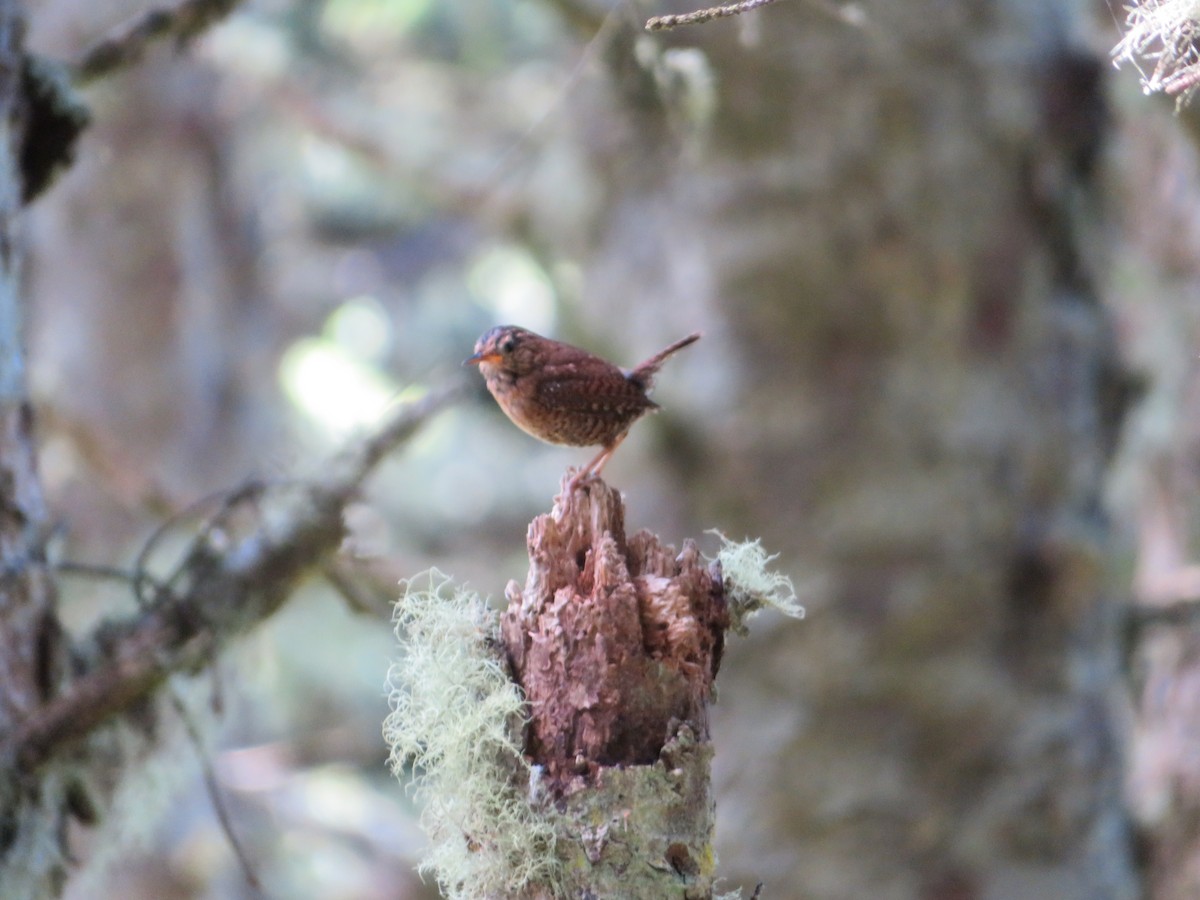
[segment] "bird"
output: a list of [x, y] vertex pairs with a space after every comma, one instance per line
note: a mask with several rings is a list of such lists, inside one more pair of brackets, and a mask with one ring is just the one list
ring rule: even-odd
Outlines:
[[633, 423], [646, 413], [660, 408], [648, 396], [659, 368], [671, 355], [701, 339], [701, 332], [680, 339], [630, 370], [621, 368], [581, 348], [539, 335], [515, 325], [501, 325], [488, 330], [476, 342], [473, 354], [463, 364], [478, 366], [488, 389], [510, 421], [532, 436], [547, 443], [574, 446], [600, 446], [602, 451], [577, 474], [573, 484], [589, 476], [597, 476], [627, 434]]

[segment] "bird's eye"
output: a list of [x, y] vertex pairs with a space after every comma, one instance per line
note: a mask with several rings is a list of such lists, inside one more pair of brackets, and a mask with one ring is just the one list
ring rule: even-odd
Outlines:
[[515, 350], [516, 344], [515, 337], [509, 336], [501, 343], [500, 348], [504, 354], [510, 354]]

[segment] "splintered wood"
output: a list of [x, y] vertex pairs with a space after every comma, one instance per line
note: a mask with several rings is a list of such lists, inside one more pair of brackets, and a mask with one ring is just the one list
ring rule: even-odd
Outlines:
[[561, 794], [589, 782], [599, 767], [652, 764], [684, 723], [702, 742], [708, 739], [707, 705], [720, 660], [728, 617], [719, 572], [707, 564], [689, 539], [679, 554], [645, 530], [626, 539], [620, 493], [592, 477], [572, 487], [568, 479], [551, 512], [532, 521], [527, 535], [530, 569], [524, 591], [511, 581], [506, 592], [510, 604], [502, 620], [503, 637], [514, 673], [525, 693], [531, 714], [525, 751], [543, 769], [548, 785]]

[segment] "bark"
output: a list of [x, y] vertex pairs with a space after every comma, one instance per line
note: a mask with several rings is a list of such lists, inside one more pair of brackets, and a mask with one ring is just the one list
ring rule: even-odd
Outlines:
[[[0, 588], [0, 734], [10, 733], [25, 717], [56, 694], [63, 676], [64, 654], [61, 629], [55, 616], [53, 583], [48, 574], [43, 550], [47, 524], [34, 447], [33, 414], [28, 401], [23, 336], [24, 311], [20, 286], [20, 203], [23, 181], [18, 167], [27, 113], [19, 75], [24, 70], [24, 16], [18, 2], [0, 2], [0, 566], [5, 572]], [[70, 781], [61, 774], [35, 783], [20, 778], [8, 753], [0, 767], [0, 883], [13, 897], [49, 895], [58, 889], [65, 878], [66, 862], [61, 843], [71, 804]]]
[[[1138, 881], [1122, 794], [1121, 622], [1126, 594], [1109, 562], [1122, 552], [1104, 508], [1105, 480], [1129, 393], [1099, 290], [1110, 248], [1099, 201], [1101, 148], [1108, 126], [1102, 93], [1103, 63], [1076, 47], [1071, 3], [870, 4], [858, 29], [812, 5], [782, 5], [661, 39], [618, 35], [608, 50], [619, 123], [589, 143], [608, 204], [591, 225], [581, 316], [609, 334], [704, 328], [708, 353], [735, 360], [725, 380], [684, 358], [675, 370], [694, 398], [666, 381], [657, 398], [676, 425], [667, 453], [679, 484], [703, 483], [693, 516], [760, 534], [814, 590], [807, 627], [752, 638], [726, 661], [738, 667], [715, 710], [722, 869], [734, 882], [807, 898], [1131, 897]], [[708, 64], [716, 113], [696, 127], [658, 86], [676, 70], [669, 50]], [[571, 253], [570, 237], [545, 233], [547, 243]]]
[[[321, 482], [291, 484], [279, 493], [254, 485], [232, 496], [197, 534], [170, 583], [151, 582], [137, 614], [103, 623], [72, 649], [70, 673], [48, 667], [61, 627], [49, 607], [35, 625], [29, 617], [4, 619], [5, 658], [15, 676], [3, 682], [6, 720], [0, 723], [0, 760], [4, 760], [0, 812], [0, 880], [8, 898], [51, 897], [60, 893], [71, 857], [66, 826], [69, 817], [92, 827], [111, 817], [118, 792], [171, 743], [177, 722], [175, 697], [165, 688], [170, 675], [204, 672], [229, 641], [255, 627], [285, 603], [300, 580], [338, 550], [345, 532], [341, 513], [365, 477], [391, 448], [411, 435], [423, 421], [455, 397], [443, 391], [402, 410], [374, 435], [331, 461]], [[41, 569], [42, 579], [29, 579], [32, 587], [51, 584]], [[14, 664], [32, 660], [28, 674]]]
[[719, 567], [706, 563], [690, 540], [679, 553], [644, 530], [626, 538], [622, 497], [600, 479], [574, 486], [567, 479], [551, 513], [538, 517], [528, 528], [530, 568], [524, 592], [511, 583], [501, 630], [512, 668], [530, 708], [525, 751], [560, 804], [561, 896], [710, 898], [715, 872], [710, 742], [707, 711], [729, 621]]
[[1138, 700], [1129, 775], [1129, 796], [1140, 829], [1139, 842], [1147, 895], [1158, 900], [1185, 900], [1200, 894], [1200, 761], [1195, 752], [1195, 723], [1200, 712], [1195, 686], [1200, 682], [1200, 643], [1196, 629], [1200, 607], [1200, 568], [1196, 566], [1197, 508], [1196, 462], [1200, 436], [1194, 411], [1199, 387], [1196, 348], [1200, 333], [1200, 245], [1196, 240], [1196, 212], [1200, 186], [1200, 135], [1191, 110], [1173, 116], [1170, 104], [1131, 94], [1120, 101], [1121, 156], [1130, 163], [1121, 173], [1123, 247], [1118, 263], [1120, 270], [1136, 276], [1123, 278], [1113, 292], [1132, 363], [1147, 375], [1148, 394], [1132, 443], [1139, 451], [1130, 459], [1123, 486], [1130, 507], [1137, 510], [1139, 552], [1134, 582], [1140, 604], [1130, 638], [1130, 669]]

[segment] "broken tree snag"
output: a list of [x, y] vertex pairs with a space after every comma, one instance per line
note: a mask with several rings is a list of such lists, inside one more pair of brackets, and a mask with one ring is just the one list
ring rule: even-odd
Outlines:
[[[603, 869], [614, 876], [612, 897], [710, 897], [715, 860], [712, 846], [714, 808], [710, 783], [711, 750], [707, 710], [729, 620], [718, 566], [706, 562], [690, 540], [678, 554], [645, 530], [626, 538], [621, 495], [596, 477], [571, 486], [570, 471], [551, 512], [532, 521], [527, 533], [530, 567], [525, 590], [510, 582], [501, 628], [512, 670], [526, 697], [529, 714], [524, 746], [544, 788], [556, 799], [572, 839], [558, 842], [568, 880], [579, 873], [591, 891], [604, 881]], [[649, 880], [635, 887], [630, 881], [634, 871]]]
[[391, 714], [384, 726], [393, 770], [415, 786], [432, 846], [420, 869], [434, 873], [449, 900], [560, 900], [564, 898], [628, 898], [632, 900], [710, 900], [715, 876], [712, 755], [707, 712], [726, 630], [745, 631], [745, 619], [764, 606], [802, 617], [790, 579], [767, 568], [772, 559], [757, 541], [734, 543], [722, 537], [717, 559], [706, 565], [690, 541], [679, 554], [645, 531], [627, 539], [620, 495], [595, 477], [565, 485], [550, 514], [538, 517], [529, 528], [530, 571], [525, 589], [510, 581], [508, 610], [499, 615], [478, 595], [432, 569], [424, 590], [409, 582], [395, 609], [401, 656], [389, 672]]
[[626, 539], [621, 495], [599, 479], [589, 479], [572, 488], [567, 481], [552, 510], [531, 522], [527, 539], [531, 565], [523, 593], [510, 583], [502, 628], [508, 656], [531, 709], [526, 748], [534, 764], [542, 766], [547, 782], [561, 795], [577, 781], [586, 782], [602, 767], [653, 764], [680, 724], [686, 723], [700, 740], [708, 740], [707, 704], [719, 661], [728, 618], [719, 579], [689, 540], [680, 554], [644, 530]]

